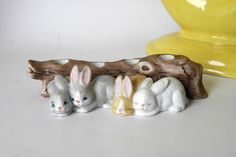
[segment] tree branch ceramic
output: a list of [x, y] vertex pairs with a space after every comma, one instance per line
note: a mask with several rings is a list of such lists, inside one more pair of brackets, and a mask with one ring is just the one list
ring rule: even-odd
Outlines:
[[167, 55], [161, 54], [159, 55], [155, 55], [147, 56], [142, 58], [130, 59], [125, 59], [117, 61], [111, 62], [92, 62], [80, 60], [65, 59], [61, 60], [55, 60], [41, 61], [29, 60], [28, 63], [29, 67], [28, 74], [31, 78], [41, 80], [43, 83], [42, 93], [41, 94], [45, 97], [49, 96], [46, 87], [48, 82], [53, 79], [56, 74], [59, 74], [65, 76], [69, 76], [73, 66], [77, 65], [79, 70], [83, 69], [85, 65], [91, 66], [91, 79], [92, 79], [99, 75], [110, 75], [116, 77], [119, 75], [126, 75], [130, 76], [138, 74], [146, 75], [147, 77], [151, 77], [154, 81], [158, 80], [164, 77], [173, 77], [181, 81], [185, 88], [188, 98], [196, 99], [197, 98], [203, 98], [207, 97], [207, 93], [203, 85], [202, 80], [202, 66], [199, 64], [192, 61], [185, 56], [177, 55]]

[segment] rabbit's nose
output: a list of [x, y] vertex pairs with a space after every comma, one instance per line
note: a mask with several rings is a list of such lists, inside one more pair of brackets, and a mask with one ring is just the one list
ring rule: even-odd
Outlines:
[[63, 109], [60, 105], [58, 108], [59, 111], [62, 111]]
[[80, 101], [78, 100], [75, 101], [78, 103], [80, 103]]

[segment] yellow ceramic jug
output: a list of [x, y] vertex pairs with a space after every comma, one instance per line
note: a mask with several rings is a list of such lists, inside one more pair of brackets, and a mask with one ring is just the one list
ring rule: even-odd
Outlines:
[[176, 33], [172, 33], [150, 42], [147, 47], [147, 54], [165, 53], [180, 54], [185, 55], [189, 57], [193, 60], [197, 62], [202, 64], [206, 73], [214, 74], [216, 75], [236, 78], [236, 0], [162, 0], [170, 14], [180, 26], [181, 28], [180, 32]]

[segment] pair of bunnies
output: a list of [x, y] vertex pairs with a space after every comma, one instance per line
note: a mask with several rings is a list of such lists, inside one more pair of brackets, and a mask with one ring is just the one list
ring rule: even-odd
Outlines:
[[50, 109], [53, 115], [58, 116], [67, 116], [73, 112], [71, 111], [80, 112], [89, 112], [99, 106], [110, 109], [115, 113], [121, 115], [129, 115], [133, 114], [143, 116], [151, 116], [161, 111], [169, 110], [176, 112], [182, 111], [185, 107], [185, 104], [189, 101], [186, 97], [185, 91], [183, 86], [177, 79], [169, 77], [164, 78], [154, 83], [151, 78], [147, 78], [142, 75], [136, 75], [132, 77], [125, 76], [125, 78], [119, 76], [115, 79], [111, 76], [105, 75], [97, 76], [95, 79], [91, 80], [91, 71], [90, 67], [86, 65], [80, 73], [79, 69], [75, 64], [71, 71], [69, 84], [66, 79], [60, 75], [56, 75], [53, 81], [48, 84], [48, 91], [50, 95], [51, 105]]
[[53, 80], [49, 83], [47, 87], [50, 97], [51, 104], [50, 109], [53, 115], [62, 117], [67, 116], [73, 112], [73, 111], [78, 112], [87, 112], [91, 111], [101, 104], [103, 107], [108, 108], [110, 107], [113, 99], [113, 93], [114, 83], [115, 79], [113, 77], [106, 75], [102, 75], [97, 77], [91, 81], [91, 71], [90, 67], [86, 65], [80, 73], [78, 66], [74, 65], [72, 69], [70, 76], [70, 84], [62, 75], [56, 75]]
[[133, 114], [141, 116], [152, 116], [156, 114], [161, 111], [179, 112], [185, 109], [185, 106], [188, 102], [185, 91], [184, 87], [180, 81], [172, 77], [166, 77], [159, 80], [153, 83], [153, 81], [151, 78], [147, 78], [142, 75], [135, 75], [131, 77], [126, 76], [123, 80], [122, 76], [118, 76], [115, 82], [115, 96], [112, 107], [112, 112], [122, 115], [129, 115]]

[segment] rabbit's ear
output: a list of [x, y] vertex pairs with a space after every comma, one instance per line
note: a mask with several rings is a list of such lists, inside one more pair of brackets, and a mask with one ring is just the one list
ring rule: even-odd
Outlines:
[[155, 82], [151, 87], [152, 92], [156, 95], [158, 95], [162, 93], [164, 91], [166, 91], [164, 90], [168, 87], [170, 80], [168, 78], [165, 78], [161, 79]]
[[77, 65], [74, 65], [72, 68], [70, 75], [70, 83], [77, 84], [79, 79], [79, 69]]
[[68, 90], [68, 82], [67, 81], [63, 76], [59, 75], [55, 75], [54, 79], [56, 87], [61, 91], [65, 91]]
[[146, 88], [150, 89], [153, 83], [153, 82], [152, 78], [146, 78], [141, 84], [139, 88], [140, 89]]
[[58, 90], [55, 84], [54, 80], [53, 80], [49, 82], [47, 86], [47, 90], [50, 96], [51, 95], [52, 95], [58, 92]]
[[122, 75], [120, 75], [116, 78], [115, 83], [115, 94], [117, 97], [122, 96], [122, 82], [123, 78]]
[[130, 97], [132, 95], [133, 89], [132, 81], [131, 81], [130, 77], [126, 76], [125, 77], [123, 81], [123, 95], [126, 97]]
[[80, 84], [87, 86], [89, 84], [91, 80], [91, 68], [87, 65], [85, 65], [81, 73], [80, 72], [79, 80]]

